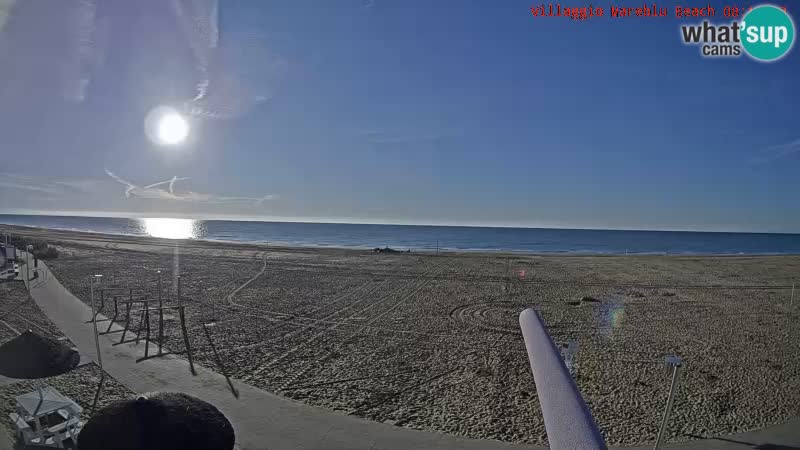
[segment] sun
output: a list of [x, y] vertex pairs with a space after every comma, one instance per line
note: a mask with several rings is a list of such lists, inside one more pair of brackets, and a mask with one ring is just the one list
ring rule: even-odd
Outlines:
[[169, 106], [162, 105], [154, 108], [145, 116], [145, 132], [149, 139], [155, 144], [161, 146], [177, 146], [185, 142], [189, 136], [191, 131], [190, 123], [187, 117], [174, 108]]
[[166, 145], [176, 145], [182, 143], [187, 137], [189, 133], [189, 126], [187, 121], [180, 114], [172, 112], [174, 113], [167, 113], [158, 119], [157, 128], [157, 137], [160, 142]]

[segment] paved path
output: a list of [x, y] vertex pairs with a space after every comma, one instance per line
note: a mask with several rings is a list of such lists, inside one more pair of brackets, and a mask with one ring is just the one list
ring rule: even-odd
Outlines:
[[[187, 362], [174, 356], [166, 356], [137, 363], [136, 359], [143, 354], [143, 345], [126, 344], [114, 346], [108, 337], [100, 335], [100, 346], [104, 369], [117, 380], [136, 392], [163, 391], [185, 392], [210, 402], [219, 408], [231, 420], [236, 432], [237, 446], [243, 449], [355, 449], [383, 449], [387, 450], [424, 449], [456, 450], [461, 449], [506, 450], [543, 448], [507, 444], [494, 441], [468, 440], [442, 434], [419, 431], [372, 422], [291, 401], [245, 384], [234, 381], [239, 393], [239, 398], [233, 396], [223, 376], [197, 365], [197, 375], [191, 375]], [[91, 325], [85, 322], [92, 317], [90, 308], [65, 289], [51, 273], [46, 281], [32, 287], [33, 298], [43, 311], [82, 352], [91, 355], [95, 355], [95, 344]], [[698, 448], [722, 450], [733, 449], [800, 450], [800, 419], [780, 426], [719, 440], [697, 441], [664, 448]], [[40, 263], [41, 270], [48, 269]]]

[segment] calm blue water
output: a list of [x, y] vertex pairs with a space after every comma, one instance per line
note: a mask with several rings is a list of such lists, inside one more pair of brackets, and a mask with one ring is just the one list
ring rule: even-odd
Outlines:
[[643, 253], [695, 254], [800, 254], [800, 234], [730, 233], [549, 229], [343, 224], [267, 222], [173, 219], [142, 219], [42, 216], [0, 215], [0, 223], [70, 230], [141, 236], [149, 236], [266, 243], [289, 245], [370, 248], [387, 246], [398, 249], [427, 250], [435, 249], [438, 241], [441, 249], [515, 251], [541, 253], [585, 253], [608, 254]]

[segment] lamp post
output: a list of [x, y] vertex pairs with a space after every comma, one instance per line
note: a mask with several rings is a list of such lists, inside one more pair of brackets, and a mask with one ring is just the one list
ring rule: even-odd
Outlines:
[[27, 245], [26, 250], [27, 250], [26, 255], [26, 271], [27, 279], [29, 290], [30, 292], [30, 258], [32, 254], [33, 250], [33, 245]]
[[177, 275], [177, 302], [178, 306], [182, 306], [181, 295], [181, 283], [182, 275], [178, 274], [180, 275]]
[[99, 282], [102, 275], [98, 274], [90, 276], [90, 288], [91, 298], [92, 318], [94, 333], [94, 337], [96, 348], [98, 364], [102, 372], [103, 369], [100, 349], [99, 342], [99, 338], [98, 334], [96, 313], [93, 288], [95, 279]]
[[157, 271], [158, 275], [158, 287], [159, 321], [159, 342], [158, 340], [159, 355], [163, 354], [162, 353], [163, 337], [163, 305], [161, 289], [161, 271], [160, 269]]

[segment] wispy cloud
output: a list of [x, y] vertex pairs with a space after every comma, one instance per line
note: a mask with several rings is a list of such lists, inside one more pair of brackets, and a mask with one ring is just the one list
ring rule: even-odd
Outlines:
[[[96, 0], [85, 0], [53, 2], [0, 0], [0, 29], [3, 33], [3, 47], [0, 53], [0, 80], [14, 80], [13, 89], [5, 89], [5, 94], [31, 101], [31, 95], [56, 93], [64, 99], [73, 102], [82, 102], [86, 97], [93, 71], [99, 66], [101, 57], [100, 47], [102, 36], [98, 27]], [[18, 102], [9, 99], [4, 101], [14, 104]], [[38, 51], [32, 52], [33, 47]]]
[[[230, 196], [205, 193], [200, 193], [191, 191], [179, 192], [174, 192], [174, 183], [177, 181], [186, 180], [189, 178], [179, 178], [176, 176], [169, 180], [158, 182], [145, 186], [139, 186], [122, 178], [106, 168], [106, 174], [117, 182], [126, 186], [124, 193], [126, 198], [136, 198], [183, 202], [228, 204], [239, 203], [261, 205], [266, 201], [275, 199], [278, 196], [272, 194], [258, 197], [244, 196]], [[157, 186], [169, 185], [168, 190]]]
[[4, 187], [10, 189], [21, 190], [52, 195], [61, 195], [72, 192], [90, 192], [96, 189], [102, 181], [93, 179], [55, 180], [48, 180], [38, 177], [8, 173], [0, 173], [0, 187]]
[[52, 188], [45, 186], [30, 184], [26, 182], [22, 181], [8, 179], [6, 180], [0, 180], [0, 187], [9, 189], [22, 190], [44, 193], [49, 194], [54, 194], [58, 192], [57, 188]]
[[77, 179], [75, 180], [65, 180], [53, 181], [54, 184], [72, 189], [83, 192], [92, 192], [97, 190], [103, 182], [102, 180], [94, 179]]
[[[227, 34], [225, 39], [220, 39], [219, 0], [171, 0], [170, 4], [183, 38], [191, 51], [197, 73], [194, 97], [185, 101], [185, 112], [195, 116], [220, 119], [232, 118], [244, 114], [272, 97], [272, 83], [283, 70], [287, 60], [272, 52], [269, 40], [259, 32], [239, 29], [236, 33]], [[242, 55], [244, 64], [234, 63]]]
[[789, 142], [782, 144], [765, 147], [759, 150], [759, 155], [751, 159], [750, 162], [755, 164], [762, 163], [766, 163], [792, 156], [800, 151], [800, 138], [799, 138]]

